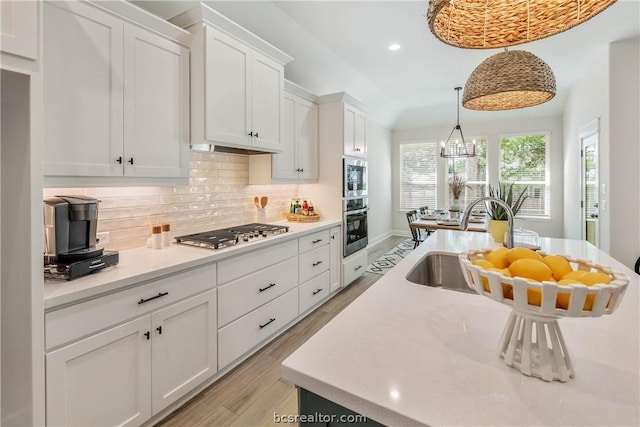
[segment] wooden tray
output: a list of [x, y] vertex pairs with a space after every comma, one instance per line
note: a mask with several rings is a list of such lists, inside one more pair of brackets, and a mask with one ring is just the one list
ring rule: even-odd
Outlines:
[[283, 212], [283, 214], [287, 219], [288, 221], [293, 222], [315, 222], [320, 220], [320, 216], [316, 214], [317, 215], [305, 215], [295, 214], [287, 212]]

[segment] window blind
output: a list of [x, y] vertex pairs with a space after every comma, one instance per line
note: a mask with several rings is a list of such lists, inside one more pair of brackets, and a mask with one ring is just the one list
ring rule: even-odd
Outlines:
[[437, 165], [439, 150], [437, 142], [433, 141], [422, 141], [418, 142], [401, 142], [399, 146], [400, 168], [400, 187], [399, 208], [402, 210], [409, 210], [418, 208], [423, 206], [427, 206], [431, 209], [435, 209], [437, 202]]

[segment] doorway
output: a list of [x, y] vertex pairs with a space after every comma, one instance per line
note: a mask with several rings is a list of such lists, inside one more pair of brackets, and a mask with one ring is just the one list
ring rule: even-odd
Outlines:
[[581, 207], [582, 239], [592, 243], [594, 246], [599, 247], [599, 220], [600, 214], [599, 191], [599, 167], [598, 156], [599, 134], [599, 120], [597, 119], [580, 129], [581, 161]]

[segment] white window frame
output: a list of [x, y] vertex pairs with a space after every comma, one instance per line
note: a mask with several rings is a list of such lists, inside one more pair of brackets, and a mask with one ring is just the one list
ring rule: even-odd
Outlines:
[[[410, 210], [417, 209], [427, 204], [429, 210], [436, 209], [440, 203], [439, 191], [440, 173], [441, 166], [439, 160], [439, 144], [436, 139], [424, 138], [426, 139], [398, 141], [398, 211], [402, 212], [406, 212]], [[403, 165], [404, 165], [401, 146], [406, 145], [411, 145], [414, 144], [434, 144], [435, 162], [436, 171], [434, 171], [435, 182], [433, 184], [428, 182], [426, 183], [434, 186], [435, 202], [433, 203], [426, 201], [423, 203], [419, 203], [421, 206], [408, 207], [403, 205], [402, 190], [404, 184], [403, 179]]]

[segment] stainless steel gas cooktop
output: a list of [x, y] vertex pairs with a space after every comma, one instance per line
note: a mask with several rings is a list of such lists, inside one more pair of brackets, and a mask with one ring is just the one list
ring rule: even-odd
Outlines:
[[183, 236], [176, 237], [177, 243], [188, 245], [210, 249], [219, 249], [235, 245], [241, 241], [247, 242], [256, 239], [266, 238], [271, 236], [285, 233], [289, 231], [289, 226], [285, 226], [269, 224], [252, 223], [250, 224], [242, 225]]

